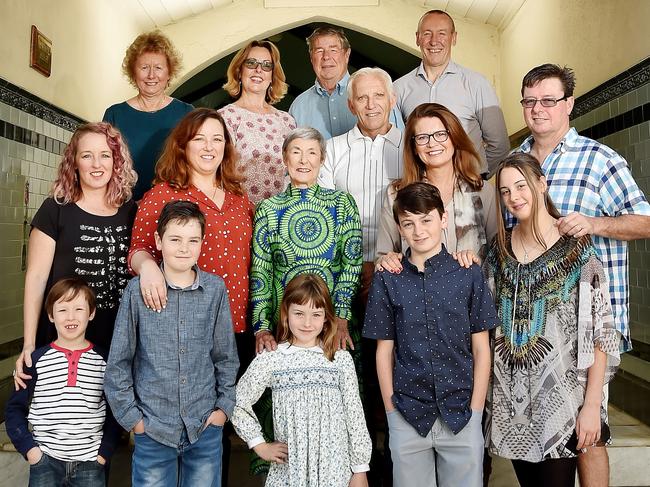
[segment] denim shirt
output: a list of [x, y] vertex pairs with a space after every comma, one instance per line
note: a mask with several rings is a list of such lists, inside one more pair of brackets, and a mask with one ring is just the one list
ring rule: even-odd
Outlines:
[[114, 334], [105, 375], [105, 394], [116, 419], [127, 431], [132, 429], [143, 418], [145, 433], [157, 442], [172, 447], [178, 447], [184, 428], [191, 444], [197, 441], [207, 418], [214, 410], [221, 409], [229, 418], [232, 414], [235, 401], [235, 382], [239, 364], [225, 284], [222, 278], [202, 271], [195, 266], [196, 278], [192, 285], [182, 289], [167, 283], [168, 303], [160, 313], [146, 308], [141, 295], [139, 277], [132, 279], [125, 289], [115, 324]]
[[402, 261], [403, 269], [401, 273], [378, 272], [374, 274], [369, 296], [363, 331], [363, 336], [371, 339], [395, 341], [395, 360], [393, 376], [393, 403], [405, 419], [422, 437], [427, 435], [439, 416], [456, 435], [471, 419], [470, 403], [473, 387], [473, 361], [471, 334], [493, 329], [499, 324], [494, 303], [479, 266], [473, 265], [468, 269], [460, 266], [443, 247], [439, 253], [426, 260], [423, 273], [409, 261], [410, 248]]

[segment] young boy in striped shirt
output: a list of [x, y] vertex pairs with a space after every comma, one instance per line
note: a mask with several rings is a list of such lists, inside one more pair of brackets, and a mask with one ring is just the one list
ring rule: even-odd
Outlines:
[[105, 486], [105, 465], [115, 448], [120, 429], [110, 413], [103, 394], [104, 373], [107, 355], [85, 339], [85, 331], [95, 312], [95, 297], [93, 291], [81, 278], [66, 278], [55, 283], [46, 297], [45, 308], [57, 331], [57, 340], [32, 352], [32, 365], [26, 372], [31, 375], [26, 388], [14, 392], [7, 403], [5, 415], [7, 432], [17, 450], [25, 456], [30, 465], [30, 487], [61, 485], [81, 485], [92, 487]]

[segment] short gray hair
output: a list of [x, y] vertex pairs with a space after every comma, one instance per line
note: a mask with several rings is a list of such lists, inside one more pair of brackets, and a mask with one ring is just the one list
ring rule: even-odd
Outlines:
[[342, 29], [333, 26], [325, 25], [316, 28], [310, 36], [305, 39], [307, 43], [309, 52], [311, 54], [313, 47], [313, 45], [318, 38], [324, 36], [333, 36], [338, 38], [341, 44], [342, 49], [347, 51], [350, 47], [350, 44], [345, 33]]
[[353, 94], [353, 86], [357, 79], [362, 76], [368, 76], [372, 75], [377, 76], [384, 81], [385, 87], [389, 95], [394, 95], [392, 80], [389, 74], [383, 69], [376, 67], [365, 67], [358, 70], [351, 75], [347, 87], [347, 97], [349, 101], [352, 100]]
[[325, 160], [326, 150], [326, 143], [324, 138], [320, 132], [316, 129], [311, 127], [299, 127], [289, 132], [284, 141], [282, 147], [283, 156], [286, 151], [290, 143], [297, 139], [310, 140], [314, 140], [318, 142], [321, 150], [321, 161]]

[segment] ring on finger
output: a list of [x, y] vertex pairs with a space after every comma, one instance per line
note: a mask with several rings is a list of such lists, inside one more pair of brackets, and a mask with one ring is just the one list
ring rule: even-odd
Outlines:
[[12, 373], [12, 376], [15, 377], [17, 373], [15, 368]]

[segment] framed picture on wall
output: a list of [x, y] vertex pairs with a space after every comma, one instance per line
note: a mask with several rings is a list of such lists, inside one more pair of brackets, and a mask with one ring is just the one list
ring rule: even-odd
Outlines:
[[48, 78], [51, 73], [52, 51], [52, 42], [39, 31], [36, 26], [32, 25], [31, 30], [30, 61], [30, 66]]

